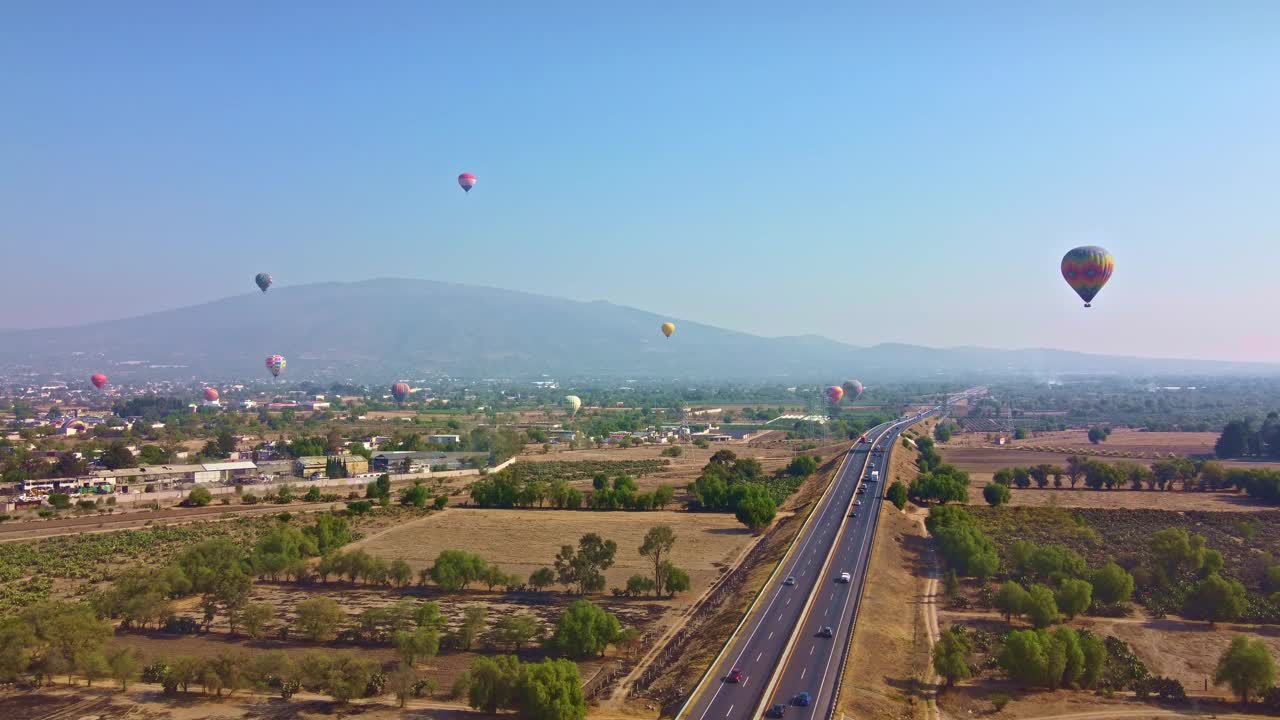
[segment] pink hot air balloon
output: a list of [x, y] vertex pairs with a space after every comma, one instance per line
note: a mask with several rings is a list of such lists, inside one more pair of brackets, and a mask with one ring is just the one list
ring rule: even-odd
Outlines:
[[473, 174], [464, 172], [458, 176], [458, 183], [465, 192], [469, 192], [475, 185], [477, 181], [476, 177]]
[[216, 402], [219, 398], [219, 391], [211, 387], [206, 387], [203, 391], [203, 396], [206, 401], [211, 402]]
[[825, 391], [826, 396], [833, 404], [837, 404], [844, 398], [844, 389], [840, 386], [837, 385], [828, 387]]
[[107, 384], [108, 380], [107, 376], [105, 374], [98, 373], [91, 375], [90, 382], [98, 389], [102, 389]]
[[410, 387], [407, 383], [401, 382], [397, 382], [392, 385], [391, 390], [393, 396], [397, 402], [402, 402], [407, 398], [410, 393]]

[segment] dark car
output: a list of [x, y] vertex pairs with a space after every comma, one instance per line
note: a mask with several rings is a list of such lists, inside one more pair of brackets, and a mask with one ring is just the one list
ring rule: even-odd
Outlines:
[[782, 718], [784, 715], [786, 706], [783, 704], [775, 704], [770, 707], [766, 713], [766, 717], [773, 718]]
[[811, 703], [811, 695], [807, 692], [801, 692], [794, 698], [793, 703], [797, 706], [809, 706]]
[[784, 581], [784, 586], [796, 586], [796, 580], [794, 576], [788, 576]]
[[741, 670], [737, 668], [733, 668], [728, 675], [726, 679], [728, 683], [739, 683], [744, 675]]
[[818, 631], [818, 637], [828, 638], [836, 634], [831, 631], [831, 625], [823, 625], [821, 630]]

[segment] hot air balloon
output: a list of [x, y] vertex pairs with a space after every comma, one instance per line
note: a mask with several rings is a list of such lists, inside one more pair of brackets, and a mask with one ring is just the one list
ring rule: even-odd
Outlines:
[[273, 283], [273, 279], [271, 275], [267, 273], [258, 273], [255, 277], [255, 283], [264, 294]]
[[565, 397], [564, 402], [570, 407], [570, 416], [575, 416], [582, 404], [581, 400], [578, 396], [570, 395]]
[[206, 387], [203, 391], [203, 396], [206, 401], [211, 402], [216, 402], [219, 398], [219, 391], [211, 387]]
[[267, 356], [265, 363], [267, 369], [274, 377], [278, 377], [286, 366], [286, 359], [280, 355]]
[[671, 337], [675, 330], [675, 326], [674, 323], [668, 322], [664, 322], [661, 326], [661, 331], [667, 338]]
[[840, 386], [837, 385], [828, 387], [825, 391], [826, 397], [834, 404], [840, 403], [844, 396], [844, 389]]
[[1107, 250], [1096, 246], [1082, 246], [1071, 250], [1062, 258], [1061, 269], [1063, 277], [1072, 288], [1085, 302], [1085, 307], [1091, 307], [1091, 301], [1108, 281], [1114, 269], [1114, 259]]
[[98, 389], [102, 389], [107, 384], [108, 380], [107, 376], [105, 374], [98, 373], [91, 375], [90, 382]]
[[410, 393], [410, 387], [407, 383], [401, 382], [396, 382], [391, 387], [391, 391], [394, 398], [397, 402], [402, 402], [407, 398]]
[[458, 183], [465, 192], [469, 192], [475, 185], [477, 181], [476, 177], [473, 174], [464, 172], [458, 176]]
[[850, 396], [851, 402], [854, 402], [860, 398], [864, 388], [860, 381], [855, 379], [842, 384], [846, 396]]

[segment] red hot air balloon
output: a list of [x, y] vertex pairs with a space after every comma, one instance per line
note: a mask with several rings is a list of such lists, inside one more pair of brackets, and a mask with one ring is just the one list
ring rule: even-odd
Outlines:
[[407, 398], [410, 393], [410, 386], [406, 383], [402, 382], [398, 382], [392, 385], [391, 390], [393, 396], [397, 402], [402, 402]]
[[825, 391], [826, 396], [833, 404], [837, 404], [844, 398], [844, 389], [840, 386], [837, 385], [828, 387]]
[[219, 392], [215, 388], [207, 387], [203, 391], [203, 396], [206, 401], [211, 402], [216, 402], [219, 398]]
[[473, 174], [464, 172], [458, 176], [458, 183], [465, 192], [469, 192], [475, 185], [477, 181], [476, 177]]
[[107, 376], [105, 374], [98, 373], [91, 375], [90, 382], [98, 389], [102, 389], [107, 384], [108, 380]]

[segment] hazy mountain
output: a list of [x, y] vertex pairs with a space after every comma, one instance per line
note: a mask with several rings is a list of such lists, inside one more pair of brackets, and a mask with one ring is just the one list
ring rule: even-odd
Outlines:
[[1182, 374], [1276, 373], [1280, 365], [1112, 357], [1051, 350], [935, 349], [894, 343], [861, 348], [817, 336], [765, 338], [676, 318], [677, 334], [668, 341], [657, 330], [666, 317], [601, 301], [587, 303], [512, 291], [419, 280], [386, 279], [354, 283], [329, 283], [272, 289], [266, 294], [246, 294], [191, 307], [80, 327], [0, 332], [0, 365], [71, 371], [122, 368], [141, 373], [150, 366], [184, 366], [186, 370], [154, 369], [147, 373], [234, 379], [260, 376], [264, 356], [278, 352], [288, 357], [290, 378], [346, 378], [375, 381], [440, 372], [466, 377], [523, 376], [545, 373], [562, 377], [577, 376], [789, 379], [796, 381], [857, 377], [876, 380], [1018, 372], [1047, 376], [1069, 373]]

